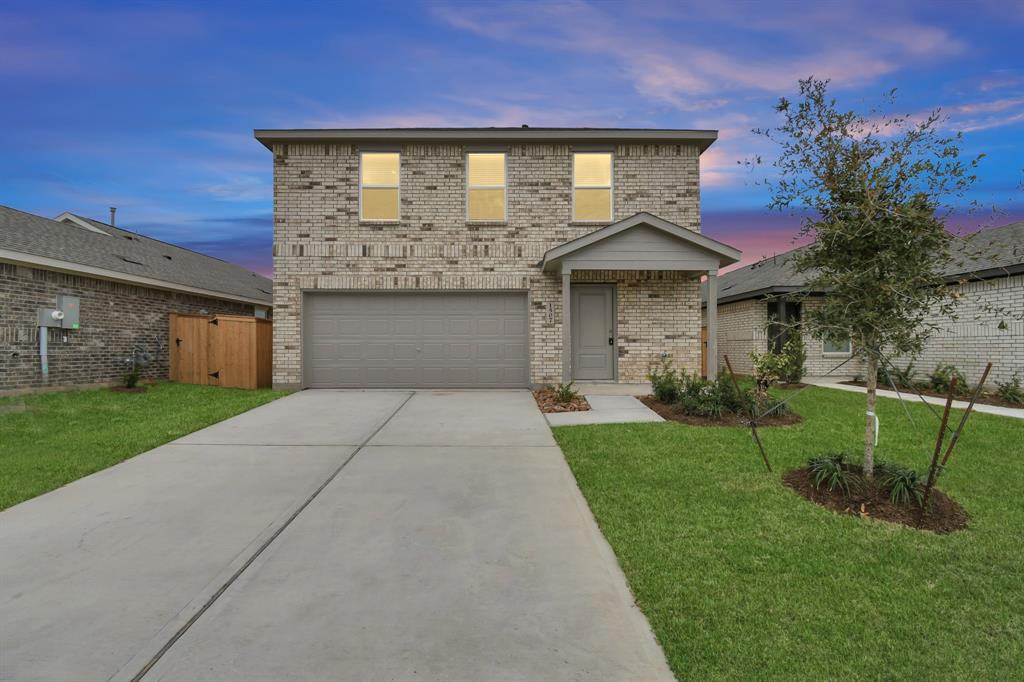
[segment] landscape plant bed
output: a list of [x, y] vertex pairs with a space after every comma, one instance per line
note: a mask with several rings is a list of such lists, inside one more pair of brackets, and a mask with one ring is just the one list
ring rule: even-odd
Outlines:
[[557, 399], [553, 390], [545, 388], [534, 390], [533, 394], [542, 413], [560, 413], [565, 412], [588, 411], [591, 409], [588, 402], [582, 395], [578, 395], [568, 402], [562, 402]]
[[[997, 394], [986, 392], [982, 392], [975, 403], [1019, 409], [1024, 409], [1024, 405], [1011, 403], [1002, 399]], [[909, 394], [916, 397], [915, 390], [922, 395], [944, 399], [947, 397], [945, 393], [941, 393], [928, 388], [917, 387], [916, 389], [903, 386], [896, 386], [901, 394]], [[854, 381], [841, 381], [842, 384], [866, 388], [866, 383], [862, 381]], [[970, 395], [956, 395], [953, 399], [965, 402], [970, 402]], [[878, 390], [892, 390], [891, 386], [879, 384], [878, 383]]]
[[[721, 417], [715, 418], [686, 414], [676, 405], [667, 404], [660, 401], [652, 395], [647, 395], [639, 398], [645, 405], [667, 420], [695, 426], [747, 426], [749, 422], [749, 416], [732, 413], [724, 413]], [[793, 411], [779, 416], [764, 416], [757, 420], [757, 426], [784, 426], [796, 424], [802, 422], [802, 417]]]
[[[820, 489], [815, 487], [812, 475], [806, 466], [786, 472], [783, 477], [784, 484], [806, 499], [836, 512], [886, 521], [943, 534], [951, 533], [966, 527], [969, 518], [965, 510], [954, 500], [938, 489], [933, 489], [927, 511], [918, 523], [920, 508], [917, 504], [894, 504], [887, 493], [872, 485], [851, 485], [849, 494], [839, 488], [829, 491], [824, 485]], [[858, 476], [862, 473], [859, 466], [846, 466], [847, 471]]]

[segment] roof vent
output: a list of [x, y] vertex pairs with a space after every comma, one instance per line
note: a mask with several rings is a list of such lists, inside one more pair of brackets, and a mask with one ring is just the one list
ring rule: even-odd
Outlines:
[[172, 260], [172, 256], [164, 254], [163, 257], [168, 260]]
[[523, 129], [527, 129], [530, 127], [526, 124], [522, 124], [521, 128]]
[[144, 263], [123, 256], [119, 256], [120, 259], [125, 262], [140, 265], [144, 265]]

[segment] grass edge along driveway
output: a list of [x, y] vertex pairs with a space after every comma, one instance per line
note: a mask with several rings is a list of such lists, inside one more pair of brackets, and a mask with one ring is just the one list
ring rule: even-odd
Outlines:
[[[672, 423], [558, 427], [554, 433], [598, 522], [613, 549], [678, 678], [683, 679], [1007, 679], [1019, 677], [1024, 656], [1024, 591], [1020, 585], [1024, 560], [1024, 421], [974, 413], [940, 486], [963, 504], [972, 518], [967, 529], [944, 537], [882, 522], [840, 515], [807, 502], [782, 486], [781, 474], [804, 463], [808, 457], [843, 446], [857, 454], [863, 434], [864, 395], [812, 387], [794, 398], [793, 407], [806, 418], [802, 424], [760, 430], [776, 473], [766, 473], [747, 429], [723, 427], [695, 427]], [[912, 424], [897, 401], [880, 398], [881, 437], [876, 458], [926, 468], [938, 423], [925, 406], [911, 403]]]
[[119, 393], [104, 389], [59, 392], [0, 398], [0, 510], [49, 491], [190, 433], [286, 395], [286, 391], [232, 389], [184, 384], [158, 383], [149, 386], [145, 394]]

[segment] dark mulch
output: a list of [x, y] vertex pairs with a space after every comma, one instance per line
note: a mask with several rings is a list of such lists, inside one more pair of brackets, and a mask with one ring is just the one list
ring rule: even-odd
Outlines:
[[125, 393], [143, 393], [147, 390], [145, 386], [128, 387], [120, 386], [114, 386], [109, 389], [114, 392]]
[[[1011, 403], [1000, 398], [998, 394], [983, 391], [977, 399], [977, 403], [998, 406], [1021, 409], [1024, 405], [1020, 404]], [[923, 395], [945, 399], [948, 395], [930, 389], [917, 387], [916, 391]], [[897, 386], [901, 394], [912, 396], [916, 398], [916, 394], [915, 389], [902, 386]], [[861, 387], [866, 387], [866, 383], [861, 381], [843, 381], [842, 384]], [[970, 401], [970, 394], [966, 395], [955, 395], [953, 399], [968, 402]], [[879, 383], [878, 390], [892, 390], [892, 386]]]
[[587, 411], [591, 409], [586, 399], [582, 396], [578, 396], [570, 402], [566, 403], [557, 401], [555, 397], [554, 392], [548, 389], [539, 389], [532, 392], [541, 411], [545, 413], [559, 413], [564, 412]]
[[[798, 468], [783, 474], [783, 483], [803, 497], [836, 512], [888, 521], [941, 534], [947, 534], [966, 528], [969, 517], [965, 510], [954, 500], [938, 489], [933, 489], [929, 506], [919, 526], [918, 517], [921, 508], [915, 503], [896, 505], [890, 501], [888, 493], [870, 485], [851, 485], [849, 495], [838, 489], [830, 492], [824, 487], [820, 490], [815, 488], [811, 474], [807, 468]], [[859, 475], [860, 467], [848, 467], [848, 471]]]
[[[658, 400], [652, 395], [639, 397], [639, 400], [666, 420], [674, 421], [685, 424], [699, 426], [748, 426], [749, 417], [731, 413], [725, 414], [720, 418], [705, 417], [686, 414], [675, 405], [666, 404]], [[802, 422], [802, 416], [793, 412], [780, 416], [764, 417], [758, 420], [757, 426], [783, 426], [796, 424]]]

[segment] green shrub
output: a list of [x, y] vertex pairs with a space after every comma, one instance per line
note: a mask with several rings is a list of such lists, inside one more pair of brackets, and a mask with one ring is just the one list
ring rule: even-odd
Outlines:
[[747, 416], [752, 406], [757, 417], [767, 414], [774, 416], [788, 413], [787, 405], [777, 405], [780, 401], [765, 390], [759, 389], [737, 389], [731, 378], [724, 371], [713, 379], [683, 376], [677, 401], [677, 405], [684, 414], [718, 419], [727, 414], [734, 414]]
[[782, 351], [782, 361], [780, 375], [781, 379], [790, 383], [799, 383], [803, 377], [806, 358], [806, 349], [802, 334], [797, 330], [791, 335], [789, 340], [784, 345]]
[[883, 489], [888, 490], [890, 499], [894, 504], [908, 504], [912, 498], [918, 505], [922, 503], [926, 479], [914, 469], [885, 464], [881, 464], [877, 468], [880, 474], [879, 479]]
[[765, 389], [778, 382], [782, 375], [787, 364], [784, 355], [769, 351], [764, 353], [751, 352], [749, 356], [752, 361], [754, 378], [758, 388]]
[[969, 390], [965, 376], [953, 364], [944, 364], [940, 363], [929, 377], [929, 385], [932, 390], [941, 393], [947, 393], [952, 381], [955, 377], [958, 382], [954, 392], [959, 395], [966, 394]]
[[551, 391], [556, 402], [564, 404], [570, 403], [578, 397], [579, 393], [574, 387], [573, 381], [568, 383], [560, 383], [551, 387]]
[[884, 386], [890, 386], [894, 385], [899, 388], [914, 388], [916, 385], [916, 376], [917, 372], [913, 361], [909, 361], [907, 365], [901, 369], [893, 363], [891, 366], [885, 363], [881, 363], [878, 370], [878, 384]]
[[659, 363], [650, 370], [647, 377], [651, 384], [654, 396], [660, 401], [669, 404], [676, 402], [679, 397], [682, 384], [685, 379], [685, 372], [680, 372], [673, 368], [671, 357], [667, 355], [663, 355]]
[[841, 453], [836, 453], [823, 456], [815, 457], [808, 460], [808, 469], [811, 475], [811, 479], [816, 489], [820, 490], [825, 485], [830, 493], [837, 488], [841, 489], [845, 494], [849, 493], [851, 475], [845, 465], [845, 455]]
[[1022, 387], [1020, 378], [1016, 372], [1011, 379], [1005, 382], [996, 382], [997, 386], [997, 395], [1003, 400], [1014, 405], [1024, 405], [1024, 389]]

